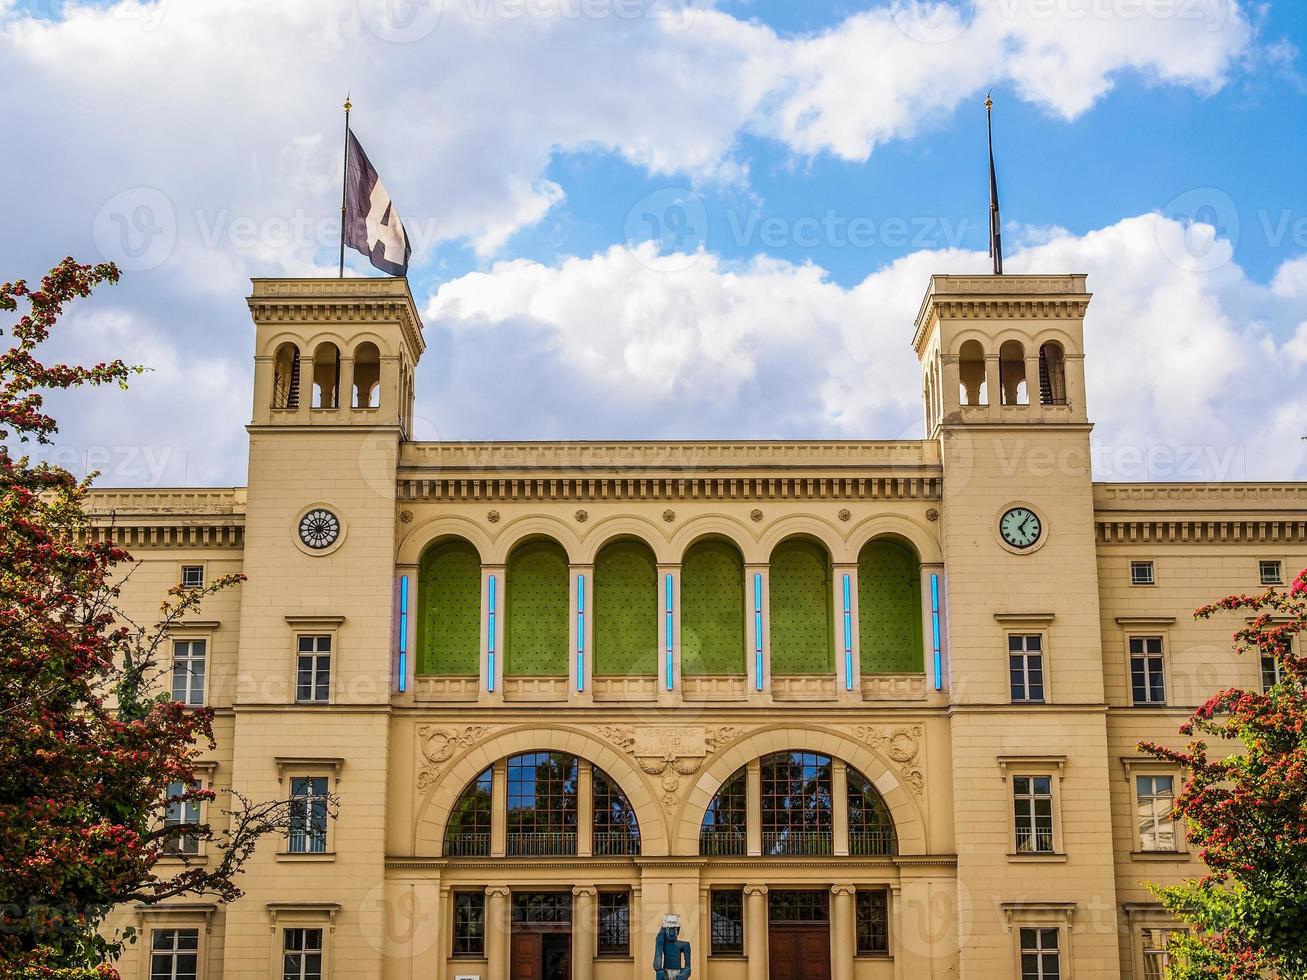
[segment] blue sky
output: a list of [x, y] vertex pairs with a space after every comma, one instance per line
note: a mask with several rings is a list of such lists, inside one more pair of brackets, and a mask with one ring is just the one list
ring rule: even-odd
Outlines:
[[[418, 374], [421, 438], [920, 437], [919, 382], [907, 339], [930, 273], [987, 270], [984, 93], [992, 87], [1007, 250], [1012, 271], [1088, 271], [1095, 298], [1088, 324], [1089, 414], [1098, 421], [1096, 472], [1101, 479], [1306, 478], [1307, 293], [1307, 9], [1285, 0], [1145, 0], [1088, 0], [872, 0], [825, 2], [638, 0], [161, 0], [0, 2], [0, 77], [20, 139], [0, 161], [5, 186], [20, 188], [0, 247], [1, 277], [37, 276], [64, 254], [121, 261], [126, 281], [80, 309], [62, 349], [90, 360], [120, 354], [156, 369], [130, 392], [66, 398], [60, 462], [104, 471], [105, 483], [241, 483], [253, 335], [243, 303], [250, 275], [327, 275], [334, 269], [341, 95], [353, 91], [355, 127], [418, 245], [409, 281], [424, 313], [429, 349]], [[371, 274], [362, 256], [349, 256], [351, 273]]]

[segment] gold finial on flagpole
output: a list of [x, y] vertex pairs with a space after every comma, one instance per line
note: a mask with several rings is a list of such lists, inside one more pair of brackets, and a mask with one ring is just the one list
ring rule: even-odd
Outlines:
[[[988, 111], [992, 109], [993, 102], [992, 101], [992, 89], [987, 95], [985, 103], [985, 107]], [[348, 101], [347, 104], [348, 107]]]
[[344, 105], [344, 109], [347, 114], [351, 111], [352, 105], [350, 99], [350, 94], [351, 93], [347, 92], [347, 96]]

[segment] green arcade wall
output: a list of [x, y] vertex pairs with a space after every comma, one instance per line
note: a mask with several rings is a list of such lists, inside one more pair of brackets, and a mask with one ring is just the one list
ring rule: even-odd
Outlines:
[[688, 676], [723, 675], [742, 675], [746, 673], [745, 648], [744, 568], [741, 553], [730, 543], [715, 539], [706, 539], [695, 544], [684, 554], [681, 572], [681, 636], [683, 673]]
[[414, 669], [420, 674], [477, 675], [479, 668], [481, 564], [477, 550], [468, 541], [456, 539], [429, 548], [421, 558], [419, 570], [419, 613], [417, 625], [417, 658]]
[[505, 674], [518, 676], [566, 676], [569, 671], [569, 563], [563, 548], [552, 540], [537, 540], [519, 546], [509, 557], [506, 574], [507, 593], [505, 635]]
[[645, 676], [657, 674], [659, 597], [656, 559], [651, 549], [640, 541], [620, 540], [604, 547], [595, 558], [593, 585], [594, 646], [595, 652], [594, 671], [597, 676]]
[[771, 671], [774, 675], [825, 674], [834, 670], [832, 637], [832, 604], [830, 584], [830, 561], [825, 548], [814, 542], [801, 539], [791, 539], [778, 544], [770, 558], [769, 601]]
[[861, 669], [864, 674], [924, 671], [922, 640], [920, 581], [920, 563], [915, 553], [905, 545], [893, 540], [881, 538], [870, 542], [860, 551], [858, 565], [859, 636], [861, 647]]

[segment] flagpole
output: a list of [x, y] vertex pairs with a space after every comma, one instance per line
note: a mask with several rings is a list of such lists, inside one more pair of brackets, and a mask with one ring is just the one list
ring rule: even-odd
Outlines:
[[993, 275], [1003, 275], [1001, 231], [1001, 220], [995, 164], [994, 159], [992, 133], [992, 93], [986, 97], [985, 104], [987, 119], [989, 162], [990, 200], [990, 254], [993, 259]]
[[345, 244], [346, 201], [348, 181], [348, 159], [350, 126], [349, 117], [351, 105], [349, 93], [344, 103], [345, 121], [344, 149], [342, 175], [341, 224], [339, 254], [339, 277], [343, 279], [343, 264]]

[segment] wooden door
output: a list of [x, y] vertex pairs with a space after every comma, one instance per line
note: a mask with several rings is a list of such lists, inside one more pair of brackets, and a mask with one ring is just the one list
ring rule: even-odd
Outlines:
[[830, 960], [829, 927], [827, 923], [793, 924], [773, 924], [769, 929], [769, 980], [830, 980]]
[[511, 980], [543, 980], [541, 968], [542, 962], [542, 935], [535, 932], [513, 932], [511, 943]]

